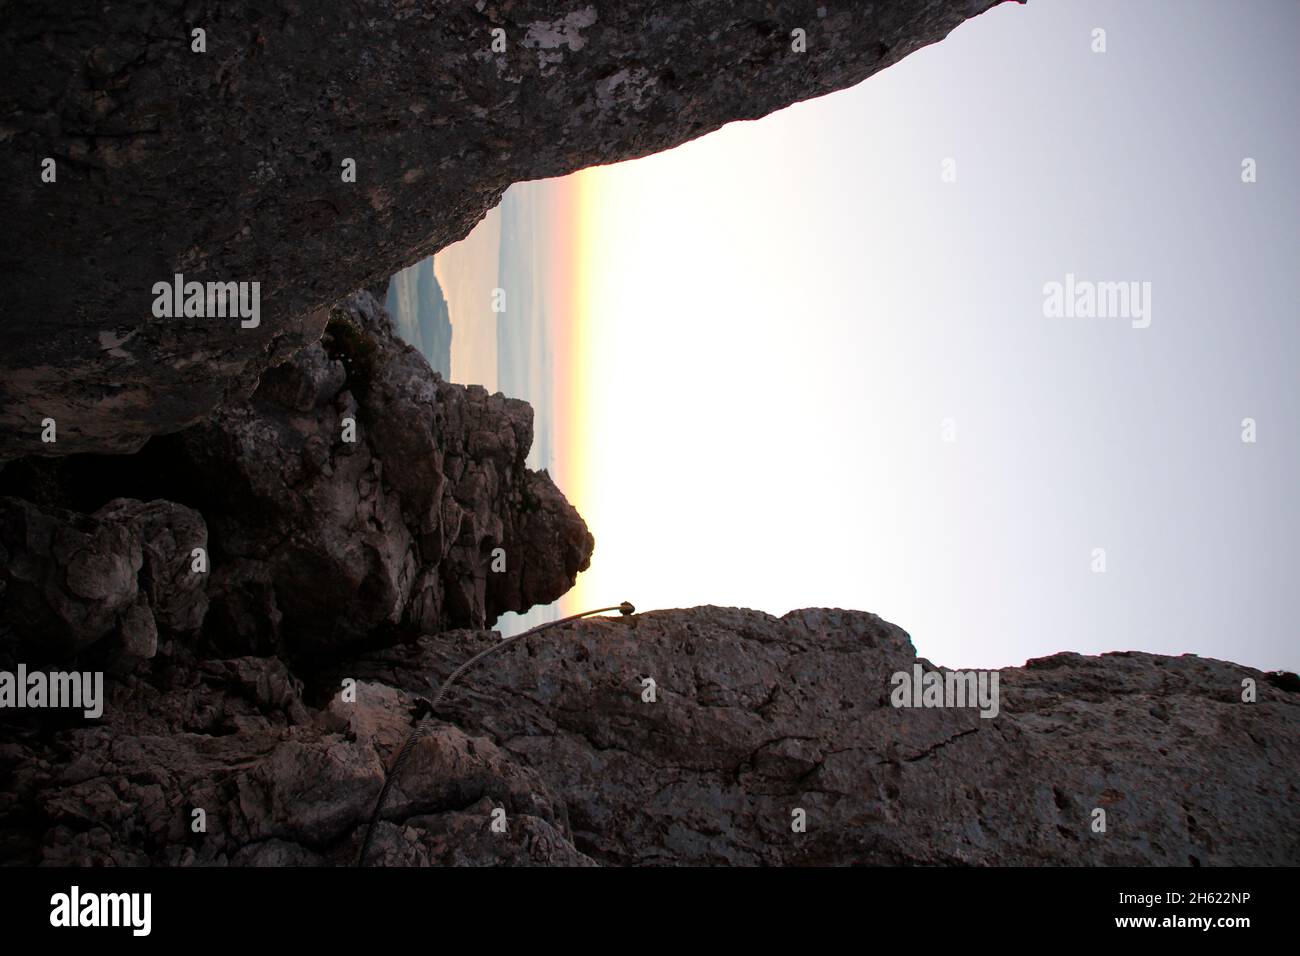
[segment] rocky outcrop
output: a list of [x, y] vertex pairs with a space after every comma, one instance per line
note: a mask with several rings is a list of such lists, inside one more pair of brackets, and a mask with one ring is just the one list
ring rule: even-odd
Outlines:
[[[486, 737], [542, 778], [565, 803], [576, 846], [599, 862], [619, 864], [1037, 864], [1160, 865], [1295, 864], [1300, 861], [1300, 684], [1221, 661], [1132, 653], [1087, 657], [1065, 653], [1001, 671], [999, 713], [990, 719], [969, 708], [908, 709], [891, 706], [891, 676], [918, 663], [907, 634], [871, 614], [833, 610], [798, 610], [778, 619], [753, 610], [700, 608], [584, 623], [522, 649], [506, 650], [471, 678], [472, 690], [452, 695], [446, 716], [465, 732]], [[484, 637], [468, 635], [384, 652], [357, 672], [399, 679], [413, 693], [484, 643]], [[1242, 702], [1242, 680], [1256, 682], [1258, 701]], [[794, 809], [806, 811], [807, 832], [792, 832]], [[1093, 832], [1096, 808], [1107, 811], [1106, 832]], [[645, 679], [655, 680], [656, 702], [643, 701]]]
[[[1300, 688], [1294, 679], [1212, 660], [1130, 653], [1088, 657], [1064, 653], [1001, 672], [999, 712], [988, 719], [969, 709], [897, 709], [890, 704], [891, 676], [918, 663], [907, 634], [871, 614], [833, 610], [799, 610], [779, 619], [754, 611], [706, 607], [583, 622], [529, 638], [491, 658], [451, 695], [394, 786], [368, 862], [380, 864], [1295, 864], [1300, 861]], [[12, 735], [0, 751], [0, 771], [9, 783], [0, 813], [0, 834], [10, 858], [59, 863], [347, 864], [353, 862], [387, 764], [412, 726], [413, 705], [465, 658], [496, 640], [490, 632], [455, 631], [365, 655], [299, 681], [276, 659], [174, 660], [116, 683], [101, 723], [38, 736]], [[1258, 700], [1242, 702], [1242, 680], [1257, 683]], [[1096, 809], [1106, 810], [1106, 832], [1093, 830]], [[796, 809], [806, 814], [806, 832], [791, 828]], [[205, 831], [193, 829], [201, 808]]]
[[[136, 451], [149, 437], [194, 425], [224, 400], [239, 403], [256, 387], [262, 372], [321, 336], [332, 304], [464, 236], [512, 183], [661, 151], [737, 119], [754, 119], [796, 101], [849, 86], [943, 36], [999, 0], [908, 0], [871, 4], [825, 0], [693, 0], [666, 9], [652, 0], [521, 0], [425, 5], [383, 0], [346, 4], [212, 2], [195, 8], [135, 0], [107, 5], [11, 2], [0, 17], [0, 53], [7, 75], [0, 93], [0, 200], [13, 241], [0, 247], [0, 458]], [[245, 329], [238, 318], [154, 318], [154, 285], [178, 274], [193, 282], [260, 282], [259, 324]], [[57, 441], [42, 442], [45, 419], [56, 422]], [[355, 161], [355, 182], [344, 182], [344, 162]], [[795, 30], [803, 30], [806, 52], [795, 52]]]
[[417, 351], [395, 340], [387, 314], [369, 293], [357, 293], [331, 312], [325, 336], [265, 375], [251, 399], [224, 407], [202, 424], [157, 440], [136, 456], [81, 456], [10, 464], [0, 476], [0, 564], [0, 622], [29, 659], [61, 659], [113, 633], [151, 657], [158, 632], [185, 640], [214, 654], [302, 654], [320, 662], [358, 645], [371, 646], [451, 627], [488, 627], [501, 614], [551, 602], [568, 590], [590, 559], [594, 542], [583, 521], [544, 472], [531, 472], [523, 465], [532, 442], [532, 410], [526, 403], [443, 382]]
[[[525, 468], [533, 422], [526, 404], [443, 382], [418, 353], [394, 340], [385, 311], [364, 288], [465, 234], [510, 183], [645, 154], [863, 78], [943, 35], [996, 1], [859, 3], [692, 0], [671, 9], [637, 0], [483, 2], [425, 7], [382, 0], [317, 6], [272, 0], [256, 5], [216, 2], [198, 12], [135, 2], [67, 11], [48, 4], [10, 3], [1, 16], [1, 195], [16, 242], [0, 248], [0, 612], [0, 694], [13, 695], [17, 665], [107, 672], [102, 716], [41, 709], [0, 709], [0, 860], [27, 864], [351, 864], [392, 761], [438, 682], [473, 653], [493, 646], [492, 620], [562, 595], [592, 556], [592, 536], [548, 476]], [[455, 690], [395, 781], [376, 830], [370, 864], [1300, 864], [1300, 679], [1192, 657], [1058, 655], [1001, 672], [996, 717], [968, 707], [896, 708], [890, 694], [896, 673], [947, 673], [916, 657], [906, 633], [868, 613], [805, 609], [779, 619], [750, 610], [700, 608], [573, 624], [504, 649]], [[154, 285], [178, 274], [190, 281], [259, 283], [257, 316], [153, 318]]]
[[147, 503], [124, 498], [112, 501], [89, 516], [61, 509], [46, 510], [21, 499], [0, 497], [0, 615], [11, 630], [14, 649], [28, 661], [65, 660], [112, 633], [121, 637], [124, 650], [146, 660], [155, 653], [159, 626], [179, 635], [197, 630], [207, 609], [205, 575], [193, 573], [193, 549], [207, 549], [207, 530], [202, 517], [191, 509], [164, 500]]
[[[395, 340], [387, 313], [364, 291], [329, 311], [324, 337], [267, 373], [250, 399], [225, 406], [208, 420], [126, 456], [81, 455], [10, 462], [0, 476], [0, 860], [72, 864], [307, 863], [335, 860], [383, 773], [382, 750], [399, 739], [406, 719], [399, 691], [366, 684], [361, 708], [303, 686], [314, 670], [368, 649], [459, 626], [485, 627], [501, 613], [555, 600], [588, 564], [594, 543], [582, 520], [547, 476], [524, 467], [532, 439], [532, 411], [526, 403], [444, 382], [417, 351]], [[417, 775], [394, 792], [412, 837], [390, 855], [411, 862], [591, 862], [569, 841], [562, 802], [548, 796], [537, 775], [488, 743], [447, 729], [436, 738], [446, 750], [416, 754]], [[16, 706], [14, 676], [35, 670], [108, 673], [103, 717]], [[476, 802], [499, 799], [515, 817], [508, 850], [478, 832]]]
[[[214, 539], [239, 580], [255, 567], [257, 579], [269, 581], [290, 642], [318, 654], [334, 644], [369, 640], [378, 629], [399, 628], [416, 633], [454, 627], [486, 627], [505, 611], [523, 611], [561, 596], [588, 563], [594, 543], [583, 522], [546, 475], [523, 467], [532, 439], [532, 409], [523, 402], [443, 382], [416, 350], [394, 340], [388, 317], [368, 293], [359, 293], [334, 311], [324, 339], [266, 375], [251, 401], [220, 412], [163, 446], [161, 453], [182, 460], [185, 481], [174, 493], [197, 495], [211, 517]], [[216, 571], [213, 580], [228, 595], [223, 571]], [[257, 624], [255, 615], [233, 615]]]

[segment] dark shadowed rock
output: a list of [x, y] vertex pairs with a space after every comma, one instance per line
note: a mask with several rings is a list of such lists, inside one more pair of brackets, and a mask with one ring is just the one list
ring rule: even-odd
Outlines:
[[[974, 710], [896, 709], [889, 702], [892, 674], [918, 664], [906, 633], [870, 613], [805, 609], [778, 619], [759, 612], [705, 607], [583, 622], [528, 639], [489, 659], [453, 692], [396, 783], [372, 846], [371, 864], [610, 864], [1296, 864], [1300, 859], [1300, 698], [1263, 673], [1226, 662], [1131, 653], [1086, 657], [1067, 653], [1001, 671], [999, 714], [986, 720]], [[411, 728], [412, 704], [468, 656], [497, 639], [489, 632], [457, 631], [369, 655], [316, 676], [306, 691], [276, 659], [183, 660], [117, 681], [101, 724], [11, 740], [0, 748], [0, 772], [12, 781], [0, 807], [0, 838], [12, 859], [79, 863], [350, 864], [389, 762]], [[194, 808], [206, 809], [207, 833], [189, 831]], [[1244, 678], [1258, 682], [1258, 702], [1241, 702]], [[1107, 810], [1106, 833], [1090, 829], [1096, 807]], [[807, 832], [792, 832], [793, 810], [806, 811]], [[643, 701], [643, 679], [656, 680], [656, 702]], [[505, 811], [506, 832], [490, 829], [495, 810]]]
[[17, 498], [0, 498], [0, 621], [10, 633], [8, 643], [34, 661], [62, 661], [110, 634], [119, 634], [128, 653], [143, 658], [153, 657], [159, 624], [178, 634], [197, 630], [207, 609], [206, 575], [192, 572], [191, 551], [207, 547], [207, 529], [200, 514], [172, 502], [116, 499], [90, 515], [59, 509], [44, 509]]
[[[857, 81], [942, 36], [995, 1], [866, 3], [597, 0], [420, 5], [374, 0], [348, 5], [218, 2], [183, 16], [155, 4], [8, 4], [1, 19], [0, 194], [16, 241], [0, 247], [0, 560], [0, 660], [107, 669], [103, 718], [27, 710], [0, 713], [0, 859], [24, 864], [311, 865], [352, 863], [389, 767], [425, 697], [460, 663], [498, 639], [485, 625], [563, 594], [592, 556], [592, 535], [547, 475], [526, 470], [533, 415], [526, 404], [442, 381], [416, 351], [397, 342], [371, 293], [351, 293], [463, 236], [511, 183], [643, 154]], [[1001, 671], [996, 717], [969, 708], [895, 709], [890, 677], [919, 665], [906, 633], [866, 612], [809, 609], [785, 615], [709, 607], [574, 624], [505, 648], [452, 693], [391, 790], [368, 861], [375, 865], [808, 864], [1300, 864], [1300, 680], [1191, 656], [1060, 654]], [[236, 318], [152, 319], [153, 284], [177, 273], [191, 280], [261, 282], [261, 324], [243, 330]], [[43, 158], [57, 160], [57, 182], [39, 181]], [[207, 52], [190, 52], [194, 27], [206, 29]], [[40, 442], [45, 417], [56, 419], [58, 442]], [[807, 53], [791, 52], [793, 29], [807, 30]], [[356, 160], [357, 182], [340, 181], [342, 160]], [[1242, 701], [1242, 680], [1256, 682], [1258, 701]], [[489, 48], [495, 28], [505, 30], [505, 52]]]
[[[1259, 671], [1220, 661], [1144, 654], [1062, 655], [1001, 671], [999, 714], [986, 720], [974, 709], [897, 709], [890, 705], [891, 675], [917, 662], [907, 634], [871, 614], [807, 609], [778, 619], [752, 610], [698, 608], [579, 623], [492, 658], [448, 699], [447, 716], [468, 733], [482, 733], [530, 768], [566, 803], [577, 849], [606, 864], [1041, 864], [1158, 865], [1295, 864], [1300, 861], [1300, 696], [1277, 688]], [[397, 675], [415, 692], [491, 639], [463, 633], [384, 653], [375, 674]], [[1242, 679], [1257, 681], [1259, 702], [1241, 702]], [[791, 813], [798, 807], [807, 813], [807, 833], [793, 833]], [[656, 680], [657, 703], [642, 702], [642, 679]], [[1106, 833], [1091, 831], [1095, 807], [1107, 812]]]
[[[408, 635], [457, 627], [487, 627], [502, 613], [549, 603], [565, 593], [592, 557], [593, 540], [584, 522], [545, 474], [524, 467], [533, 438], [531, 409], [527, 403], [442, 381], [418, 351], [395, 340], [387, 313], [364, 291], [333, 308], [325, 337], [265, 374], [251, 399], [225, 406], [200, 425], [157, 440], [137, 456], [84, 456], [11, 464], [0, 478], [8, 492], [50, 503], [50, 514], [19, 498], [8, 498], [0, 515], [0, 546], [8, 549], [9, 602], [0, 601], [0, 619], [69, 651], [84, 648], [120, 623], [132, 648], [146, 649], [158, 640], [153, 624], [175, 633], [202, 629], [205, 646], [220, 654], [293, 652], [318, 659], [351, 645], [383, 643]], [[193, 575], [188, 558], [193, 547], [207, 548], [211, 539], [208, 573]], [[158, 499], [148, 505], [123, 500], [99, 507], [99, 500], [129, 491]], [[92, 517], [60, 508], [99, 508]]]
[[[793, 102], [849, 86], [943, 36], [998, 0], [903, 0], [873, 4], [827, 0], [693, 0], [666, 8], [656, 0], [595, 0], [418, 4], [381, 0], [351, 4], [214, 2], [189, 11], [138, 0], [107, 5], [24, 2], [7, 4], [0, 25], [0, 59], [7, 73], [0, 94], [0, 200], [13, 241], [0, 247], [0, 458], [136, 450], [151, 435], [176, 431], [200, 420], [222, 401], [246, 398], [263, 371], [321, 336], [328, 306], [466, 235], [511, 183], [648, 154], [702, 135], [732, 120], [757, 118]], [[233, 318], [153, 318], [154, 286], [180, 273], [189, 281], [261, 282], [260, 325], [245, 329]], [[41, 443], [41, 421], [57, 421], [58, 442]], [[56, 161], [57, 181], [41, 182], [43, 159]], [[807, 52], [792, 52], [794, 29], [806, 30]], [[206, 53], [191, 50], [195, 28], [206, 30]], [[356, 182], [342, 182], [343, 160], [356, 160]], [[494, 29], [504, 30], [505, 52], [491, 51]]]

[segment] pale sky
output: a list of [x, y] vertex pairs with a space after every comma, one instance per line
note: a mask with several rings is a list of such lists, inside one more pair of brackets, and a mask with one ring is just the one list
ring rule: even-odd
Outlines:
[[[574, 610], [631, 599], [641, 609], [718, 603], [781, 613], [808, 605], [868, 609], [905, 628], [924, 657], [954, 667], [1015, 665], [1059, 650], [1189, 652], [1270, 668], [1300, 669], [1295, 616], [1287, 600], [1300, 559], [1297, 284], [1297, 46], [1300, 6], [1293, 2], [1050, 2], [1000, 6], [857, 87], [722, 130], [658, 156], [583, 172], [551, 185], [579, 197], [556, 231], [555, 265], [573, 278], [557, 338], [567, 345], [571, 411], [557, 422], [557, 480], [597, 537], [593, 566], [564, 604]], [[1136, 329], [1128, 318], [1046, 318], [1043, 285], [1070, 275], [1092, 282], [1150, 282], [1150, 327]], [[459, 347], [473, 349], [453, 298], [476, 295], [467, 265], [456, 279], [455, 251], [437, 257]], [[1242, 183], [1243, 158], [1256, 160], [1257, 182]], [[1106, 53], [1091, 51], [1095, 27], [1106, 29]], [[1241, 441], [1245, 417], [1256, 420], [1256, 442]], [[943, 181], [944, 160], [955, 161], [956, 182]], [[1094, 572], [1096, 548], [1105, 549], [1105, 573]]]
[[493, 392], [497, 390], [496, 357], [496, 326], [490, 290], [498, 287], [498, 255], [501, 216], [499, 206], [489, 211], [467, 238], [442, 250], [435, 258], [435, 275], [446, 299], [453, 324], [451, 363], [454, 381], [479, 384]]

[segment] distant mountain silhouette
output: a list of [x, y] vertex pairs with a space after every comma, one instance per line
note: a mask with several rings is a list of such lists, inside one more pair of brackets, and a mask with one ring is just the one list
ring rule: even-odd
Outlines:
[[399, 337], [422, 352], [432, 368], [446, 380], [450, 381], [452, 329], [447, 301], [435, 277], [432, 256], [391, 277], [387, 290], [385, 307], [393, 318]]

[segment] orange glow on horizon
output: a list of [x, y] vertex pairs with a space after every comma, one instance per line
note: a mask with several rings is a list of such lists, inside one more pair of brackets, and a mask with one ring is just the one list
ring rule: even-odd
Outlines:
[[[594, 357], [592, 311], [592, 265], [596, 248], [597, 171], [590, 168], [556, 182], [551, 222], [556, 223], [552, 237], [558, 281], [553, 291], [555, 307], [553, 333], [557, 453], [553, 480], [590, 526], [590, 486], [593, 455], [587, 410], [593, 398], [588, 364]], [[562, 600], [562, 613], [572, 613], [586, 602], [584, 573]]]

